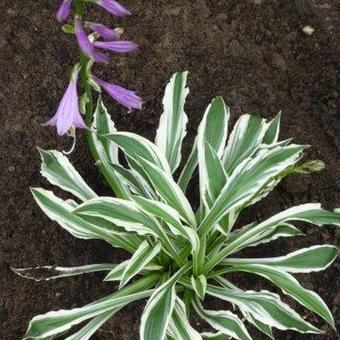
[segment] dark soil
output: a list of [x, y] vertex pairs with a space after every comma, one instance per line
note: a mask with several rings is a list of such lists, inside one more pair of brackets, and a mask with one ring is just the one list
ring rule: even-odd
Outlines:
[[[111, 114], [119, 129], [133, 131], [153, 139], [161, 110], [161, 100], [164, 87], [173, 72], [184, 70], [190, 70], [189, 84], [191, 92], [186, 108], [190, 119], [189, 134], [186, 143], [188, 149], [205, 108], [214, 96], [222, 94], [232, 110], [233, 123], [241, 113], [258, 113], [266, 117], [273, 117], [279, 110], [283, 110], [282, 132], [283, 138], [294, 137], [298, 143], [312, 144], [308, 157], [315, 159], [323, 159], [327, 166], [323, 172], [309, 176], [291, 177], [284, 181], [273, 194], [247, 212], [244, 221], [265, 218], [289, 206], [305, 202], [320, 202], [330, 209], [340, 205], [340, 122], [339, 111], [340, 23], [340, 4], [338, 0], [255, 1], [221, 0], [123, 0], [134, 14], [118, 24], [126, 28], [126, 36], [135, 40], [140, 46], [139, 51], [128, 56], [116, 57], [109, 67], [98, 68], [96, 73], [138, 90], [145, 102], [143, 111], [130, 113], [106, 98]], [[11, 272], [10, 266], [21, 267], [54, 264], [69, 266], [119, 260], [125, 256], [101, 242], [77, 240], [48, 219], [35, 204], [29, 190], [29, 186], [49, 186], [39, 173], [40, 163], [36, 147], [63, 149], [71, 143], [65, 138], [58, 138], [52, 129], [39, 126], [53, 114], [67, 82], [66, 72], [76, 59], [75, 40], [62, 33], [54, 15], [59, 0], [0, 0], [0, 123], [1, 129], [0, 190], [1, 194], [0, 279], [0, 340], [13, 340], [22, 338], [29, 321], [34, 315], [52, 310], [81, 306], [109, 293], [117, 287], [109, 283], [103, 283], [101, 274], [38, 283], [20, 278]], [[248, 251], [253, 256], [279, 255], [308, 245], [339, 242], [340, 233], [333, 228], [318, 228], [302, 226], [308, 237], [279, 241], [272, 245]], [[318, 292], [330, 307], [336, 318], [340, 319], [340, 289], [339, 262], [324, 272], [299, 276], [303, 285]], [[138, 339], [139, 318], [143, 303], [125, 308], [98, 332], [97, 339]], [[82, 135], [71, 160], [98, 193], [105, 194], [109, 192], [94, 166]], [[270, 286], [249, 276], [235, 278], [237, 284], [253, 289]], [[336, 335], [319, 320], [293, 302], [293, 306], [327, 332], [326, 339], [335, 339]], [[93, 19], [115, 24], [114, 19], [99, 9], [91, 13]], [[295, 333], [278, 333], [279, 339], [301, 339], [305, 337]], [[308, 36], [301, 29], [310, 24], [316, 31]], [[262, 339], [261, 335], [254, 333], [256, 339]], [[309, 339], [322, 339], [319, 335]]]

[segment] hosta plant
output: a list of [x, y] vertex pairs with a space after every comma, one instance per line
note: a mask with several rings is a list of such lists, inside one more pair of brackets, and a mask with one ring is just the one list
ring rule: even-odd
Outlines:
[[[119, 289], [110, 295], [82, 307], [66, 310], [53, 311], [33, 318], [29, 325], [25, 339], [51, 339], [61, 336], [68, 339], [88, 339], [111, 317], [129, 304], [142, 299], [147, 301], [141, 318], [140, 339], [149, 340], [172, 339], [252, 339], [246, 327], [250, 324], [272, 338], [272, 328], [308, 333], [323, 333], [319, 329], [303, 318], [275, 293], [265, 290], [243, 290], [231, 279], [234, 272], [249, 273], [260, 276], [334, 327], [334, 320], [327, 306], [318, 294], [301, 286], [293, 274], [320, 271], [328, 267], [336, 258], [339, 250], [333, 245], [317, 245], [277, 257], [261, 258], [247, 258], [238, 256], [241, 250], [281, 238], [302, 235], [295, 223], [307, 222], [320, 227], [326, 225], [340, 225], [340, 210], [326, 211], [317, 203], [304, 204], [292, 207], [263, 220], [240, 226], [237, 220], [247, 207], [262, 199], [287, 175], [315, 170], [321, 166], [320, 162], [299, 163], [307, 146], [279, 140], [280, 114], [270, 121], [248, 114], [242, 115], [229, 133], [229, 110], [221, 97], [215, 98], [205, 111], [190, 155], [180, 168], [182, 143], [186, 133], [187, 117], [183, 109], [188, 90], [186, 86], [187, 72], [175, 74], [166, 88], [163, 101], [164, 109], [154, 143], [134, 133], [117, 131], [99, 97], [94, 117], [90, 141], [92, 152], [98, 159], [97, 164], [114, 192], [112, 197], [100, 197], [90, 188], [65, 156], [61, 152], [40, 150], [42, 161], [41, 173], [52, 184], [72, 194], [73, 198], [63, 200], [50, 191], [40, 188], [31, 189], [35, 200], [48, 217], [74, 236], [81, 239], [99, 239], [130, 254], [130, 259], [121, 263], [88, 264], [82, 267], [49, 267], [14, 269], [20, 275], [38, 280], [59, 278], [93, 272], [106, 272], [104, 280], [117, 282]], [[199, 178], [199, 206], [195, 210], [184, 193], [197, 167]], [[194, 313], [211, 326], [211, 331], [202, 334], [191, 325], [189, 319], [190, 313]], [[204, 301], [213, 297], [229, 302], [231, 310], [208, 310]]]

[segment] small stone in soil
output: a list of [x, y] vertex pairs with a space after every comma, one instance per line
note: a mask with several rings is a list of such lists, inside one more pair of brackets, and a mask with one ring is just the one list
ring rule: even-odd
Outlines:
[[308, 25], [304, 26], [302, 29], [303, 33], [307, 34], [308, 35], [312, 35], [315, 31], [315, 30], [312, 26]]

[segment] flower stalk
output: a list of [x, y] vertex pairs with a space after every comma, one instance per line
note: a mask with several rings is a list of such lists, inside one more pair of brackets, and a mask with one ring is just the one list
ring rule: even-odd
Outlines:
[[[90, 129], [92, 124], [94, 109], [94, 96], [93, 89], [100, 94], [103, 87], [116, 101], [129, 109], [141, 109], [142, 105], [142, 100], [136, 93], [115, 84], [111, 84], [97, 78], [92, 75], [92, 66], [95, 62], [100, 63], [109, 63], [109, 58], [108, 51], [115, 53], [129, 53], [136, 49], [137, 45], [129, 41], [119, 40], [120, 36], [122, 32], [105, 26], [99, 23], [94, 23], [85, 21], [85, 14], [88, 5], [94, 4], [99, 6], [117, 17], [123, 17], [132, 13], [116, 1], [112, 0], [63, 0], [58, 9], [57, 14], [57, 18], [59, 22], [64, 23], [63, 30], [67, 33], [75, 35], [79, 47], [80, 53], [79, 61], [76, 65], [77, 73], [67, 89], [60, 103], [56, 113], [45, 125], [49, 125], [56, 126], [59, 135], [67, 135], [75, 138], [71, 151], [74, 149], [76, 133], [76, 128], [87, 129], [87, 138], [91, 152], [95, 160], [98, 161], [98, 156], [94, 151], [92, 133]], [[74, 15], [74, 27], [66, 23], [73, 9]], [[78, 87], [82, 92], [80, 102], [78, 96]], [[84, 119], [79, 112], [85, 115]], [[78, 73], [80, 73], [80, 77], [78, 81]], [[73, 29], [65, 29], [65, 27], [71, 28]], [[89, 30], [93, 32], [87, 32]]]

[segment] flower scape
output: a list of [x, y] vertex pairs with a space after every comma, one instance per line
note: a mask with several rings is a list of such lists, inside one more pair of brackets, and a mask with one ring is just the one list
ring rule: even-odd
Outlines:
[[[75, 146], [76, 139], [75, 128], [88, 129], [85, 120], [91, 123], [93, 112], [93, 98], [92, 89], [100, 93], [103, 88], [116, 101], [130, 110], [142, 108], [142, 100], [135, 92], [124, 88], [114, 83], [107, 82], [93, 75], [92, 70], [93, 63], [109, 63], [109, 56], [104, 52], [108, 51], [119, 54], [132, 52], [138, 48], [136, 44], [130, 41], [119, 40], [123, 29], [118, 28], [114, 29], [109, 28], [104, 25], [87, 21], [83, 22], [87, 5], [92, 3], [98, 5], [110, 13], [117, 17], [124, 17], [132, 13], [116, 1], [112, 0], [97, 0], [93, 1], [75, 0], [64, 0], [61, 4], [57, 12], [57, 18], [59, 22], [63, 23], [67, 21], [70, 15], [73, 3], [75, 13], [73, 24], [65, 24], [62, 29], [67, 33], [75, 35], [80, 51], [80, 60], [73, 68], [69, 84], [54, 116], [48, 121], [44, 125], [56, 126], [58, 135], [64, 135], [68, 134], [74, 138], [74, 142], [71, 149], [68, 153], [72, 152]], [[77, 87], [80, 73], [80, 87], [84, 90], [79, 104]], [[85, 28], [90, 31], [90, 35], [86, 32]], [[86, 116], [84, 121], [81, 112]]]
[[[138, 300], [147, 300], [141, 317], [140, 339], [149, 340], [172, 339], [253, 339], [246, 327], [250, 324], [273, 339], [272, 329], [321, 334], [320, 330], [296, 312], [275, 293], [265, 290], [240, 289], [233, 281], [233, 272], [256, 275], [266, 280], [334, 328], [334, 320], [327, 306], [318, 294], [300, 285], [293, 274], [314, 272], [326, 269], [337, 257], [338, 249], [331, 245], [316, 245], [277, 257], [261, 258], [240, 257], [240, 250], [284, 238], [302, 235], [296, 224], [306, 222], [321, 227], [325, 225], [340, 226], [340, 210], [325, 211], [318, 202], [293, 206], [266, 219], [241, 226], [238, 219], [247, 208], [267, 196], [285, 176], [319, 170], [323, 164], [319, 162], [300, 163], [307, 145], [293, 144], [291, 139], [279, 140], [280, 114], [268, 122], [259, 116], [244, 114], [239, 118], [233, 128], [229, 128], [229, 109], [221, 97], [215, 98], [205, 111], [189, 157], [182, 162], [181, 150], [188, 120], [183, 108], [188, 91], [186, 86], [187, 72], [174, 74], [166, 88], [163, 103], [164, 109], [154, 143], [132, 132], [117, 131], [100, 97], [97, 103], [89, 133], [92, 153], [97, 156], [97, 164], [113, 192], [113, 197], [99, 197], [86, 183], [64, 154], [57, 151], [40, 150], [42, 161], [41, 174], [52, 184], [71, 194], [72, 198], [65, 200], [42, 188], [31, 188], [34, 199], [46, 215], [75, 237], [86, 240], [99, 239], [130, 254], [130, 258], [122, 263], [87, 264], [81, 267], [49, 267], [13, 269], [19, 275], [37, 280], [48, 280], [94, 272], [106, 272], [103, 280], [119, 284], [118, 290], [99, 300], [81, 307], [68, 310], [53, 311], [34, 317], [29, 325], [25, 339], [50, 339], [58, 337], [81, 340], [88, 339], [109, 319], [127, 305]], [[195, 210], [185, 194], [189, 183], [197, 169], [199, 176], [199, 206]], [[194, 313], [211, 326], [211, 331], [201, 333], [191, 325], [189, 316]], [[205, 307], [205, 301], [214, 297], [230, 304], [230, 309], [210, 310]]]

